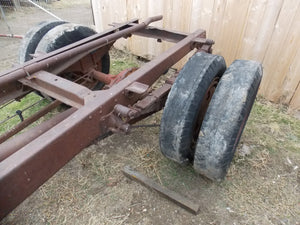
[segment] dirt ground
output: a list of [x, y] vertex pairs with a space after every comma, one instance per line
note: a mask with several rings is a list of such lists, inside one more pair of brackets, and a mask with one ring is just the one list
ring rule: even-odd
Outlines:
[[[226, 179], [220, 183], [215, 183], [195, 173], [191, 167], [181, 166], [164, 158], [159, 151], [159, 127], [147, 128], [136, 128], [128, 135], [115, 134], [103, 140], [95, 142], [79, 154], [0, 222], [0, 224], [155, 224], [291, 224], [300, 224], [300, 121], [286, 114], [286, 109], [282, 106], [277, 106], [259, 98], [254, 107], [241, 140], [239, 147]], [[121, 170], [128, 165], [165, 186], [187, 197], [200, 205], [200, 213], [195, 216], [184, 209], [139, 184], [124, 177]], [[78, 0], [74, 1], [62, 0], [47, 6], [53, 13], [69, 21], [88, 25], [92, 25], [92, 19], [89, 0]], [[51, 18], [37, 9], [27, 8], [20, 11], [7, 13], [7, 18], [12, 30], [16, 34], [24, 34], [27, 29], [38, 22]], [[20, 43], [19, 39], [0, 38], [0, 46], [2, 53], [0, 57], [0, 72], [16, 63], [18, 47]], [[127, 60], [138, 61], [133, 57], [127, 54], [113, 52], [113, 64]], [[139, 124], [156, 124], [160, 123], [161, 111], [143, 121]], [[7, 27], [1, 18], [0, 23], [0, 33], [7, 32]]]

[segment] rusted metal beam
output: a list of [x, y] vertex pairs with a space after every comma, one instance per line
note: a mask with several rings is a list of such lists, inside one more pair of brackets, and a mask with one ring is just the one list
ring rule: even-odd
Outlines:
[[16, 82], [12, 85], [7, 85], [2, 89], [0, 89], [0, 105], [1, 105], [13, 99], [15, 99], [21, 96], [25, 95], [31, 91], [32, 89], [29, 88], [25, 89], [23, 88], [21, 83], [17, 82]]
[[19, 80], [23, 83], [23, 84], [41, 92], [71, 106], [78, 108], [84, 105], [85, 98], [93, 92], [91, 90], [81, 85], [68, 80], [45, 71], [40, 71], [35, 73], [28, 77]]
[[93, 41], [85, 42], [82, 44], [75, 47], [71, 45], [57, 50], [48, 55], [38, 57], [35, 59], [29, 61], [25, 64], [7, 72], [3, 74], [0, 74], [0, 90], [9, 83], [20, 79], [28, 75], [30, 75], [41, 70], [46, 70], [49, 72], [51, 72], [46, 69], [53, 67], [60, 62], [62, 62], [81, 54], [86, 53], [86, 54], [106, 45], [110, 44], [120, 38], [126, 37], [135, 31], [142, 29], [149, 25], [151, 23], [162, 19], [162, 16], [155, 16], [147, 19], [143, 22], [130, 27], [125, 28], [119, 31], [94, 40]]
[[11, 155], [32, 141], [36, 138], [50, 129], [65, 119], [69, 116], [74, 112], [77, 110], [74, 107], [56, 115], [52, 118], [30, 129], [23, 133], [19, 134], [16, 136], [8, 140], [1, 144], [0, 145], [0, 163], [9, 156]]
[[[102, 71], [102, 58], [110, 49], [111, 45], [107, 45], [94, 51], [83, 57], [81, 55], [77, 55], [67, 61], [62, 62], [58, 62], [56, 66], [51, 69], [51, 73], [59, 76], [63, 76], [66, 74], [76, 73], [83, 78], [85, 74], [87, 74], [92, 68], [97, 70]], [[5, 86], [5, 88], [0, 91], [0, 105], [4, 103], [13, 99], [19, 98], [23, 96], [33, 89], [28, 86], [24, 86], [21, 82], [17, 81]], [[91, 88], [94, 84], [89, 83]], [[45, 54], [39, 54], [44, 56]]]
[[[124, 90], [133, 83], [136, 82], [151, 86], [164, 72], [178, 61], [195, 47], [193, 43], [193, 40], [203, 35], [204, 30], [198, 30], [188, 36], [168, 50], [153, 60], [147, 63], [141, 68], [137, 70], [127, 77], [107, 90], [99, 91], [94, 91], [92, 95], [87, 100], [84, 106], [80, 108], [70, 116], [41, 135], [4, 160], [0, 164], [0, 218], [4, 217], [6, 214], [14, 208], [41, 185], [85, 147], [89, 145], [96, 138], [104, 135], [110, 131], [108, 125], [108, 115], [112, 112], [116, 104], [127, 105], [133, 105], [142, 96], [133, 94], [130, 97], [126, 95]], [[122, 35], [129, 33], [120, 31]]]
[[[124, 36], [127, 37], [131, 31], [142, 28], [146, 24], [136, 24], [140, 26], [133, 28], [127, 24], [139, 22], [136, 18], [106, 31], [91, 36], [47, 54], [42, 54], [31, 60], [21, 65], [0, 74], [0, 105], [10, 100], [18, 97], [31, 90], [29, 89], [23, 89], [22, 84], [18, 82], [19, 79], [26, 76], [30, 76], [31, 74], [40, 70], [45, 70], [54, 74], [58, 74], [69, 68], [75, 63], [89, 54], [93, 54], [97, 48], [101, 51], [103, 55], [107, 52], [115, 40]], [[120, 36], [115, 34], [120, 34], [120, 31], [124, 32]], [[155, 19], [160, 19], [156, 17]]]
[[[163, 40], [169, 42], [177, 43], [178, 42], [185, 38], [189, 35], [188, 33], [175, 31], [165, 29], [155, 28], [157, 27], [148, 26], [143, 29], [136, 31], [132, 34], [145, 37], [157, 39], [159, 42]], [[210, 39], [206, 39], [205, 37], [205, 33], [204, 32], [202, 37], [199, 37], [194, 40], [195, 45], [196, 44], [201, 44], [201, 45], [205, 44], [210, 45], [214, 44], [214, 41]], [[134, 24], [133, 22], [132, 24], [128, 24], [133, 26]]]
[[[124, 23], [120, 23], [119, 25], [112, 28], [86, 38], [69, 45], [62, 48], [56, 50], [50, 53], [39, 55], [31, 60], [26, 62], [22, 65], [15, 67], [4, 72], [0, 74], [0, 77], [7, 75], [10, 75], [11, 73], [16, 71], [25, 66], [30, 65], [30, 64], [39, 62], [39, 61], [47, 59], [53, 57], [58, 54], [60, 54], [69, 50], [77, 47], [104, 37], [108, 35], [112, 34], [121, 30], [127, 29], [131, 23], [138, 23], [138, 19], [133, 19]], [[14, 79], [17, 80], [19, 79]]]

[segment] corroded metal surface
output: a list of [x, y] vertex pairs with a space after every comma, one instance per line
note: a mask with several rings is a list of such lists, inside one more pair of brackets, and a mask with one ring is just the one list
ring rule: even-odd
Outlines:
[[[200, 49], [205, 42], [205, 30], [199, 30], [187, 35], [175, 34], [172, 38], [172, 32], [168, 31], [168, 40], [174, 38], [177, 43], [165, 52], [140, 68], [130, 72], [130, 76], [122, 74], [115, 83], [113, 79], [106, 79], [92, 67], [85, 67], [87, 74], [94, 73], [96, 78], [108, 85], [103, 90], [94, 91], [57, 76], [62, 71], [77, 67], [76, 63], [84, 57], [94, 51], [100, 51], [103, 56], [115, 40], [122, 37], [127, 37], [138, 31], [142, 31], [152, 22], [163, 18], [159, 16], [147, 19], [144, 23], [138, 23], [135, 19], [108, 31], [85, 39], [50, 53], [38, 57], [18, 67], [0, 75], [0, 83], [1, 93], [0, 102], [7, 102], [18, 90], [29, 91], [29, 87], [44, 92], [48, 95], [77, 108], [70, 109], [66, 115], [53, 120], [49, 128], [49, 123], [45, 125], [41, 124], [39, 128], [31, 130], [31, 134], [20, 136], [18, 145], [19, 149], [13, 148], [13, 153], [0, 162], [0, 218], [2, 218], [33, 192], [85, 147], [89, 145], [93, 140], [110, 132], [128, 132], [131, 124], [138, 121], [159, 110], [163, 107], [168, 93], [172, 85], [172, 81], [166, 82], [162, 87], [151, 91], [151, 85], [168, 69], [188, 53], [195, 48]], [[156, 38], [161, 37], [165, 34], [163, 30], [157, 30], [153, 36], [150, 29], [146, 35]], [[8, 147], [14, 144], [9, 140]], [[86, 61], [87, 65], [96, 65]], [[30, 140], [24, 141], [30, 135]], [[22, 86], [16, 89], [16, 85]]]

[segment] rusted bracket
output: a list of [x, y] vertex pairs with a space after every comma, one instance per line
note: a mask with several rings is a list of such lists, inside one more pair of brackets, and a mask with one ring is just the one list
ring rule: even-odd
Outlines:
[[122, 120], [122, 119], [118, 114], [117, 116], [113, 110], [113, 113], [108, 116], [107, 122], [108, 128], [111, 132], [116, 133], [122, 133], [127, 134], [129, 133], [130, 125]]
[[199, 52], [213, 53], [212, 52], [212, 45], [206, 44], [204, 45], [203, 45], [197, 48]]
[[[113, 112], [110, 116], [110, 121], [109, 125], [111, 131], [116, 132], [120, 132], [129, 133], [129, 125], [150, 115], [160, 110], [164, 107], [167, 96], [176, 78], [177, 73], [176, 75], [167, 80], [164, 85], [148, 93], [146, 96], [131, 107], [127, 107], [120, 104], [116, 104], [114, 108]], [[118, 117], [118, 119], [115, 118]]]
[[[129, 121], [133, 119], [134, 119], [141, 114], [141, 110], [137, 110], [133, 108], [129, 108], [120, 104], [115, 104], [113, 111], [103, 120], [107, 121], [107, 125], [109, 130], [115, 133], [125, 133], [125, 134], [129, 133], [130, 126]], [[146, 85], [138, 82], [133, 82], [132, 84], [125, 88], [124, 93], [125, 96], [130, 99], [135, 98], [140, 99], [148, 90], [150, 85]]]
[[125, 87], [124, 95], [129, 98], [135, 97], [136, 98], [140, 98], [137, 96], [144, 96], [132, 106], [128, 107], [121, 104], [115, 104], [113, 111], [106, 116], [102, 118], [102, 123], [106, 125], [103, 126], [108, 129], [114, 133], [119, 133], [128, 134], [130, 131], [130, 125], [160, 110], [164, 107], [167, 96], [176, 78], [177, 74], [168, 79], [161, 87], [151, 91], [149, 90], [149, 86], [138, 82], [134, 82], [126, 88]]

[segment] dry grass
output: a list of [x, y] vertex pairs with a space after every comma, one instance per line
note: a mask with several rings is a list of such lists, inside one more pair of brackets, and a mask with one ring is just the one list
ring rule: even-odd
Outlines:
[[243, 135], [239, 150], [243, 149], [243, 145], [247, 145], [250, 150], [250, 154], [245, 156], [236, 153], [234, 161], [229, 171], [228, 178], [225, 182], [227, 193], [226, 201], [235, 207], [232, 209], [236, 214], [245, 218], [244, 222], [247, 224], [298, 224], [300, 217], [299, 197], [299, 185], [300, 145], [300, 121], [287, 114], [285, 107], [269, 103], [260, 97], [255, 104]]
[[135, 161], [139, 163], [135, 166], [138, 168], [143, 171], [145, 171], [147, 175], [153, 176], [153, 172], [158, 180], [159, 180], [160, 184], [163, 184], [159, 173], [160, 165], [160, 164], [162, 160], [162, 155], [158, 152], [156, 148], [146, 145], [147, 146], [142, 146], [135, 148], [132, 149], [133, 152], [135, 157]]

